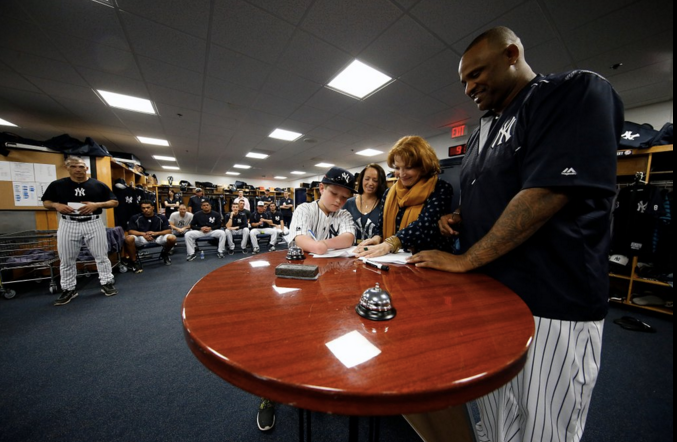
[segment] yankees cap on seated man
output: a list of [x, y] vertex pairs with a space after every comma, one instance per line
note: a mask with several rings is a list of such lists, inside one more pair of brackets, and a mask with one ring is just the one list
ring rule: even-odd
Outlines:
[[345, 188], [349, 190], [354, 193], [357, 192], [355, 184], [356, 182], [354, 174], [353, 174], [342, 168], [334, 166], [326, 173], [321, 182], [322, 184], [331, 185], [337, 185]]

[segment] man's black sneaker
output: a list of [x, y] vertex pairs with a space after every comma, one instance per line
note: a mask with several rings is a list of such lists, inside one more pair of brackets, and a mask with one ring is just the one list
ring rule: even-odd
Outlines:
[[196, 259], [197, 255], [197, 253], [193, 253], [193, 254], [187, 256], [187, 261], [192, 261]]
[[168, 252], [164, 251], [163, 250], [160, 254], [160, 259], [164, 261], [164, 264], [168, 266], [171, 265], [171, 259]]
[[113, 296], [117, 294], [118, 292], [113, 283], [111, 282], [106, 284], [102, 285], [101, 290], [105, 295], [106, 296]]
[[132, 262], [129, 268], [130, 271], [136, 274], [142, 273], [143, 272], [143, 268], [141, 262], [137, 260], [137, 261]]
[[217, 258], [222, 259], [224, 258], [224, 254], [221, 252], [217, 252]]
[[229, 255], [233, 255], [234, 253], [234, 249], [229, 249], [228, 252]]
[[74, 298], [78, 296], [78, 292], [74, 289], [72, 290], [64, 290], [57, 300], [54, 303], [55, 307], [56, 306], [64, 305], [68, 303]]
[[257, 414], [257, 424], [258, 428], [262, 431], [267, 431], [273, 428], [275, 421], [275, 412], [274, 403], [267, 399], [263, 398]]
[[242, 250], [242, 254], [247, 255], [248, 253], [248, 252], [247, 248], [243, 248]]

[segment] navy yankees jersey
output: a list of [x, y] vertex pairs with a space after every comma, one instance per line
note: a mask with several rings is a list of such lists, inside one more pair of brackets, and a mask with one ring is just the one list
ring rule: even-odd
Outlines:
[[283, 219], [283, 215], [280, 211], [276, 211], [275, 213], [270, 212], [267, 212], [268, 217], [266, 217], [266, 219], [270, 219], [273, 223], [275, 225], [280, 225]]
[[[537, 77], [521, 91], [500, 116], [486, 115], [480, 128], [470, 137], [461, 172], [461, 209], [463, 221], [460, 238], [462, 251], [466, 251], [487, 234], [516, 194], [528, 188], [553, 188], [565, 190], [571, 200], [530, 238], [511, 252], [481, 269], [511, 288], [524, 300], [535, 316], [574, 321], [603, 319], [607, 312], [608, 274], [609, 219], [616, 181], [616, 152], [623, 121], [623, 106], [617, 94], [606, 80], [595, 73], [584, 71], [573, 71], [568, 73]], [[483, 130], [488, 122], [492, 123], [488, 132]], [[481, 146], [481, 135], [487, 141]]]
[[216, 230], [221, 228], [221, 215], [217, 212], [212, 210], [211, 212], [207, 213], [201, 210], [193, 215], [193, 219], [191, 223], [191, 228], [194, 230], [198, 230], [202, 227], [206, 227], [207, 226], [212, 228], [212, 230]]
[[[248, 224], [248, 220], [246, 215], [242, 212], [238, 212], [238, 214], [232, 217], [231, 227], [239, 227], [239, 229], [247, 228]], [[225, 215], [224, 220], [224, 224], [227, 224], [231, 217], [232, 212]]]
[[189, 198], [188, 204], [188, 208], [192, 208], [192, 213], [195, 214], [201, 211], [202, 211], [201, 206], [201, 205], [204, 201], [209, 202], [209, 198], [205, 197], [206, 196], [199, 197], [196, 195], [194, 195]]
[[170, 229], [170, 227], [167, 219], [164, 215], [156, 214], [150, 217], [145, 217], [141, 212], [140, 214], [136, 214], [131, 217], [128, 223], [128, 230], [133, 230], [143, 232], [149, 232], [147, 231], [157, 232]]
[[[281, 198], [277, 204], [279, 208], [283, 205], [292, 205], [292, 207], [294, 203], [293, 199], [289, 198]], [[292, 210], [291, 208], [285, 209], [286, 208], [281, 208], [282, 214], [291, 216], [292, 214]]]
[[[251, 224], [258, 223], [260, 222], [262, 218], [265, 219], [270, 219], [270, 213], [267, 211], [262, 212], [264, 213], [259, 213], [258, 210], [251, 212], [250, 218], [250, 222]], [[262, 222], [262, 224], [255, 227], [257, 228], [261, 228], [261, 229], [270, 227], [267, 222]]]
[[[69, 177], [65, 177], [54, 181], [49, 184], [42, 197], [42, 201], [50, 201], [65, 204], [72, 202], [82, 203], [83, 202], [103, 202], [117, 199], [109, 187], [105, 184], [95, 179], [91, 178], [82, 183], [75, 182]], [[97, 209], [92, 214], [101, 214], [103, 209]]]

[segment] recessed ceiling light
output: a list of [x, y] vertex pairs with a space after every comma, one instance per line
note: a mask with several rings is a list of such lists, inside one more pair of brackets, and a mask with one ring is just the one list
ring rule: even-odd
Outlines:
[[245, 155], [249, 158], [264, 159], [266, 158], [270, 155], [264, 154], [251, 152]]
[[372, 149], [368, 148], [370, 149], [365, 149], [355, 153], [358, 155], [366, 156], [369, 157], [378, 155], [383, 153], [383, 152], [378, 150]]
[[306, 173], [307, 172], [297, 171], [294, 171], [290, 172], [291, 174], [298, 175], [305, 175]]
[[153, 155], [153, 158], [157, 160], [164, 161], [176, 161], [176, 158], [174, 157], [167, 156]]
[[274, 176], [274, 179], [287, 179], [287, 177], [283, 176]]
[[141, 98], [101, 90], [97, 90], [98, 93], [107, 104], [112, 107], [128, 110], [149, 114], [157, 114], [151, 101]]
[[280, 129], [278, 128], [273, 131], [268, 137], [289, 141], [295, 141], [303, 135], [301, 133]]
[[138, 136], [136, 138], [142, 143], [147, 144], [165, 146], [169, 146], [169, 142], [167, 140], [154, 138]]
[[163, 164], [162, 168], [164, 169], [171, 170], [180, 170], [180, 168], [175, 166], [164, 166]]
[[251, 167], [250, 165], [238, 164], [234, 164], [233, 166], [234, 168], [245, 169], [250, 169]]
[[18, 127], [18, 126], [6, 120], [0, 118], [0, 125], [5, 126]]
[[324, 168], [329, 167], [333, 167], [334, 165], [335, 164], [321, 162], [315, 165], [317, 167], [322, 167]]
[[227, 171], [225, 174], [228, 175], [236, 175], [234, 176], [240, 175], [240, 172]]
[[383, 87], [392, 81], [392, 78], [366, 65], [358, 60], [354, 60], [351, 64], [334, 78], [327, 86], [328, 87], [358, 99], [362, 99]]

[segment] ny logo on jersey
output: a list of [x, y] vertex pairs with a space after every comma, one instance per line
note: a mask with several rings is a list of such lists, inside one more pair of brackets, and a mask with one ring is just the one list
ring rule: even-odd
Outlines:
[[510, 120], [505, 122], [499, 131], [491, 146], [492, 150], [495, 147], [500, 145], [506, 142], [510, 139], [512, 135], [512, 131], [514, 124], [516, 121], [516, 117], [513, 116]]
[[132, 204], [133, 202], [133, 197], [129, 196], [125, 197], [125, 202], [128, 204]]
[[637, 206], [637, 212], [641, 213], [645, 213], [648, 207], [648, 202], [644, 203], [640, 201]]
[[76, 188], [75, 191], [75, 196], [78, 197], [84, 197], [85, 195], [85, 189], [83, 188]]
[[329, 238], [331, 238], [335, 237], [339, 235], [339, 233], [335, 228], [334, 226], [330, 226], [329, 231]]
[[209, 218], [209, 223], [212, 224], [215, 222], [215, 217], [209, 217], [208, 220]]
[[625, 133], [621, 135], [621, 138], [627, 140], [633, 140], [636, 138], [640, 136], [640, 134], [639, 133], [635, 134], [631, 132], [633, 131], [626, 131]]

